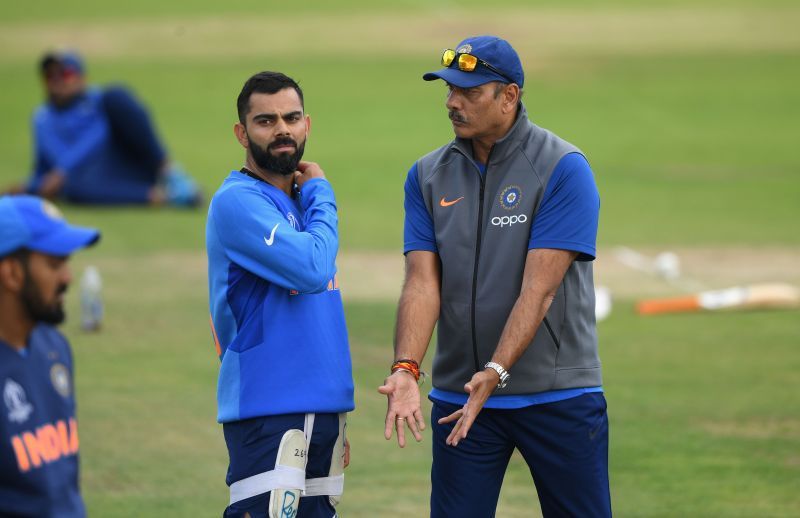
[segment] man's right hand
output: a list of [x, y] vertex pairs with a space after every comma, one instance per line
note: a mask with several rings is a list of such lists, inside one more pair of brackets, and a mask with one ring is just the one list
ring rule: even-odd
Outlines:
[[298, 170], [295, 174], [294, 180], [298, 187], [302, 188], [303, 184], [309, 180], [315, 178], [325, 178], [325, 174], [319, 165], [316, 162], [300, 161], [298, 165]]
[[420, 394], [417, 382], [412, 374], [406, 371], [398, 370], [387, 378], [382, 386], [378, 387], [379, 392], [387, 396], [388, 400], [388, 406], [385, 423], [385, 439], [390, 440], [392, 436], [392, 430], [396, 427], [398, 443], [401, 448], [405, 446], [405, 426], [408, 426], [417, 442], [422, 440], [421, 431], [425, 429], [425, 423], [420, 404]]

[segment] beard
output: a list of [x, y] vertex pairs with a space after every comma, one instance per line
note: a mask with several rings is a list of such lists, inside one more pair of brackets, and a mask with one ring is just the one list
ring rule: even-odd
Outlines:
[[[286, 176], [291, 175], [295, 172], [304, 152], [305, 141], [298, 145], [296, 141], [289, 137], [279, 137], [265, 148], [260, 147], [252, 141], [248, 135], [249, 148], [251, 152], [253, 159], [260, 168], [279, 174]], [[274, 148], [286, 145], [292, 145], [296, 148], [294, 153], [289, 153], [285, 152], [275, 155], [270, 151]]]
[[[22, 303], [30, 318], [35, 322], [56, 325], [62, 323], [65, 318], [65, 312], [63, 306], [60, 302], [56, 301], [49, 305], [43, 300], [39, 286], [34, 282], [29, 274], [27, 274], [20, 295]], [[66, 292], [68, 286], [62, 283], [57, 290], [56, 295]]]

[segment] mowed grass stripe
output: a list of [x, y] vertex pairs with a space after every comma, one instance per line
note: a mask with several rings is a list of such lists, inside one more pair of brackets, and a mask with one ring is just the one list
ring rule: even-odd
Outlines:
[[[596, 284], [609, 287], [617, 299], [632, 300], [640, 298], [678, 295], [691, 289], [720, 289], [736, 285], [759, 283], [782, 282], [800, 285], [800, 272], [796, 266], [800, 261], [800, 246], [773, 246], [751, 247], [746, 246], [664, 247], [644, 247], [637, 250], [651, 260], [668, 249], [679, 257], [682, 279], [672, 284], [654, 275], [631, 269], [616, 258], [616, 247], [599, 247], [594, 267]], [[108, 279], [107, 295], [124, 301], [126, 306], [143, 309], [153, 304], [166, 302], [187, 296], [206, 295], [207, 258], [203, 251], [166, 250], [134, 256], [104, 252], [99, 248], [75, 257], [74, 268], [79, 272], [88, 264], [97, 265]], [[344, 300], [353, 302], [372, 301], [397, 302], [404, 274], [404, 260], [399, 240], [395, 251], [340, 251], [337, 262], [339, 280]], [[134, 281], [143, 288], [131, 299], [125, 288], [125, 279]]]
[[83, 50], [95, 60], [128, 57], [167, 60], [176, 58], [245, 57], [272, 55], [299, 57], [311, 52], [329, 55], [345, 54], [351, 56], [429, 55], [432, 49], [454, 44], [467, 34], [498, 33], [512, 41], [527, 64], [561, 55], [646, 55], [670, 52], [741, 52], [792, 51], [800, 49], [800, 32], [795, 30], [800, 20], [800, 8], [737, 7], [725, 9], [663, 7], [595, 10], [540, 8], [522, 8], [458, 11], [440, 9], [414, 12], [387, 12], [351, 14], [304, 14], [294, 23], [275, 23], [274, 17], [237, 15], [163, 18], [106, 19], [86, 21], [0, 22], [0, 60], [29, 60], [38, 56], [42, 48], [66, 44]]

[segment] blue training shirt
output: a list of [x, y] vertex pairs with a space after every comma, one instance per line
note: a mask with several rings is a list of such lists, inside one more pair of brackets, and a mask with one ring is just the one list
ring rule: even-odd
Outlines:
[[[532, 224], [528, 249], [548, 248], [575, 251], [579, 254], [576, 260], [590, 261], [595, 258], [598, 221], [599, 196], [590, 167], [584, 156], [579, 153], [568, 153], [558, 162], [548, 182], [539, 209]], [[418, 178], [416, 162], [409, 171], [405, 184], [404, 253], [421, 250], [438, 253], [432, 219], [425, 206]], [[528, 395], [490, 396], [484, 407], [489, 408], [520, 408], [531, 405], [548, 403], [579, 396], [585, 393], [603, 391], [600, 386], [546, 392]], [[469, 395], [433, 388], [430, 393], [431, 398], [454, 404], [465, 404]], [[481, 166], [481, 174], [485, 174], [485, 167]]]
[[290, 197], [270, 184], [233, 170], [214, 196], [209, 207], [206, 234], [212, 331], [221, 363], [218, 384], [218, 421], [227, 422], [260, 416], [293, 413], [352, 411], [354, 407], [351, 361], [342, 302], [336, 275], [335, 260], [338, 248], [337, 215], [333, 191], [327, 179], [313, 179], [306, 182], [296, 196]]
[[27, 347], [22, 353], [0, 340], [0, 387], [3, 393], [3, 403], [0, 417], [0, 516], [32, 516], [85, 517], [86, 511], [79, 490], [79, 441], [75, 411], [72, 356], [67, 340], [53, 327], [41, 324], [31, 332]]

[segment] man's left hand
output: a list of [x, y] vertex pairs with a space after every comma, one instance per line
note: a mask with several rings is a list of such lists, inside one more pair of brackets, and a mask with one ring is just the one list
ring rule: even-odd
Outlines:
[[457, 421], [446, 440], [447, 445], [457, 446], [459, 441], [467, 437], [468, 432], [484, 405], [486, 401], [496, 388], [499, 381], [499, 375], [493, 369], [488, 369], [476, 373], [464, 387], [469, 396], [467, 402], [463, 407], [450, 415], [438, 420], [439, 425]]

